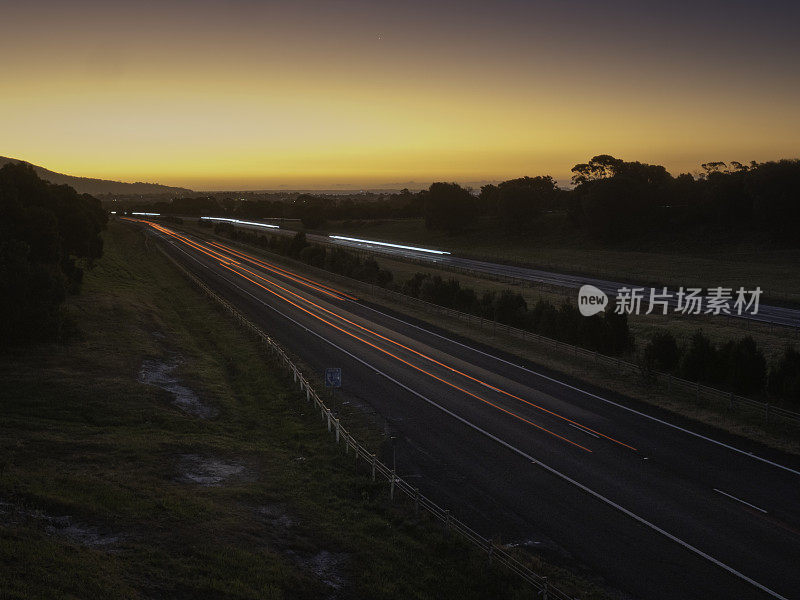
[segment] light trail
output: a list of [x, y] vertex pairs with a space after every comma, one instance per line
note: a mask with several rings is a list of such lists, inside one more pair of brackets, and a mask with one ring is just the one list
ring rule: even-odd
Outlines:
[[260, 260], [246, 253], [232, 249], [228, 246], [210, 240], [205, 242], [217, 248], [220, 248], [238, 257], [255, 263], [263, 268], [294, 280], [304, 285], [309, 286], [329, 295], [334, 294], [356, 302], [358, 298], [345, 293], [323, 284], [269, 263]]
[[[483, 402], [535, 426], [539, 427], [526, 419], [452, 383], [448, 382], [429, 372], [412, 364], [376, 345], [341, 328], [298, 305], [287, 298], [268, 289], [262, 285], [228, 266], [233, 264], [243, 271], [288, 294], [318, 309], [355, 327], [420, 357], [454, 373], [556, 418], [634, 451], [638, 449], [614, 438], [495, 386], [439, 361], [427, 355], [346, 318], [246, 268], [239, 263], [209, 248], [212, 253], [204, 251], [202, 245], [160, 225], [146, 221], [141, 221], [170, 236], [183, 242], [213, 258], [221, 261], [222, 266], [316, 318], [334, 327], [338, 330], [383, 352], [407, 365]], [[221, 249], [259, 264], [267, 265], [269, 264], [215, 242], [206, 242]], [[278, 267], [274, 268], [283, 275], [293, 279], [293, 273]], [[561, 438], [588, 451], [591, 451], [565, 438]], [[314, 284], [301, 282], [313, 288]], [[561, 437], [546, 429], [541, 428], [549, 433]], [[307, 282], [312, 281], [297, 275]]]
[[278, 229], [279, 225], [260, 223], [240, 220], [236, 219], [228, 218], [206, 217], [200, 217], [201, 220], [228, 222], [235, 224], [239, 224]]
[[511, 411], [489, 401], [479, 396], [411, 363], [381, 347], [344, 329], [303, 307], [284, 296], [260, 284], [227, 265], [221, 266], [302, 311], [314, 318], [355, 339], [391, 357], [407, 366], [443, 383], [488, 405], [553, 436], [569, 444], [577, 447], [592, 454], [591, 450]]
[[606, 439], [634, 451], [638, 450], [627, 444], [559, 414], [470, 375], [439, 361], [432, 357], [416, 350], [357, 323], [339, 314], [309, 300], [281, 286], [238, 264], [238, 268], [260, 279], [266, 283], [296, 297], [320, 310], [353, 326], [412, 353], [420, 357], [503, 395], [507, 396], [573, 425], [581, 429]]
[[449, 255], [450, 252], [424, 248], [376, 241], [348, 237], [336, 235], [329, 235], [329, 238], [360, 243], [376, 245], [393, 248], [410, 250], [441, 255]]

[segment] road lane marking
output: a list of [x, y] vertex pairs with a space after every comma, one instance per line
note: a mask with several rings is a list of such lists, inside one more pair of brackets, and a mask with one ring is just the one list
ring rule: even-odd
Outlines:
[[800, 476], [800, 471], [735, 447], [704, 435], [679, 426], [590, 392], [513, 362], [494, 355], [422, 327], [381, 311], [365, 304], [359, 303], [362, 307], [404, 324], [489, 358], [524, 371], [551, 382], [611, 405], [666, 426], [677, 430], [761, 462]]
[[488, 383], [441, 362], [429, 356], [357, 323], [337, 313], [315, 303], [302, 296], [291, 291], [239, 265], [238, 268], [287, 293], [349, 324], [425, 359], [494, 391], [512, 398], [536, 409], [590, 432], [599, 439], [601, 437], [625, 447], [633, 451], [637, 451], [637, 449], [623, 442], [574, 421], [557, 413]]
[[727, 497], [739, 502], [763, 513], [768, 515], [767, 511], [754, 505], [734, 496], [716, 488], [713, 488], [714, 491]]
[[569, 425], [582, 432], [593, 437], [598, 438], [599, 438], [599, 436], [587, 430], [572, 423], [569, 423]]
[[228, 270], [297, 308], [308, 315], [361, 342], [389, 356], [411, 368], [420, 372], [442, 383], [476, 399], [483, 403], [547, 433], [588, 453], [592, 453], [592, 450], [538, 424], [479, 396], [409, 362], [377, 345], [366, 340], [346, 330], [302, 307], [289, 299], [243, 275], [231, 267], [220, 263], [222, 267]]
[[[458, 370], [350, 320], [334, 312], [323, 307], [300, 295], [242, 266], [237, 264], [237, 268], [248, 273], [270, 285], [292, 295], [300, 300], [379, 338], [411, 352], [452, 372], [461, 375], [486, 387], [515, 399], [550, 415], [572, 424], [579, 425], [581, 431], [591, 431], [596, 439], [602, 437], [636, 452], [636, 449], [631, 446], [576, 422], [570, 419], [462, 372]], [[411, 367], [477, 399], [501, 411], [509, 414], [557, 437], [590, 452], [587, 448], [563, 437], [520, 416], [434, 375], [367, 341], [344, 330], [339, 330], [381, 351]], [[150, 223], [158, 230], [174, 239], [186, 242], [186, 238], [167, 229]], [[263, 286], [234, 270], [224, 265], [238, 275], [263, 288]], [[334, 327], [335, 325], [310, 312], [306, 311], [314, 317]], [[287, 302], [294, 303], [279, 294], [274, 294]], [[214, 247], [225, 248], [224, 245], [214, 243]], [[203, 250], [195, 244], [188, 244], [192, 247]], [[295, 304], [299, 309], [305, 311], [305, 309]], [[233, 255], [240, 255], [234, 250]]]
[[[544, 463], [461, 416], [453, 412], [402, 383], [317, 332], [310, 331], [311, 334], [349, 356], [366, 367], [380, 373], [386, 378], [415, 396], [445, 413], [472, 429], [491, 439], [504, 447], [592, 496], [638, 522], [676, 543], [695, 554], [773, 597], [779, 600], [788, 600], [788, 599], [690, 544], [673, 535], [649, 521], [639, 516], [608, 498]], [[216, 274], [231, 285], [254, 299], [261, 304], [279, 314], [299, 327], [304, 328], [299, 322], [224, 276]], [[206, 269], [211, 269], [180, 248], [175, 248]]]

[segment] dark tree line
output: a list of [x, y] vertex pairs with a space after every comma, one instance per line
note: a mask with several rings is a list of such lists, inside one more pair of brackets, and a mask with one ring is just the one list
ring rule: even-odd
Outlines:
[[400, 218], [424, 218], [427, 229], [457, 234], [475, 227], [477, 217], [493, 217], [503, 232], [524, 233], [548, 212], [565, 214], [573, 228], [585, 231], [600, 242], [614, 244], [649, 236], [653, 233], [682, 235], [705, 239], [705, 234], [716, 231], [745, 236], [761, 231], [782, 244], [798, 245], [800, 237], [795, 234], [800, 225], [800, 160], [784, 160], [763, 163], [711, 162], [703, 164], [701, 175], [681, 174], [674, 178], [663, 166], [622, 160], [609, 155], [599, 155], [572, 168], [574, 190], [561, 190], [550, 176], [524, 177], [483, 186], [478, 194], [455, 183], [438, 182], [419, 192], [405, 190], [391, 194], [366, 193], [345, 195], [325, 194], [271, 194], [269, 199], [243, 199], [222, 195], [175, 199], [170, 202], [139, 205], [133, 209], [175, 215], [200, 216], [224, 216], [255, 219], [276, 218], [300, 219], [307, 229], [317, 229], [332, 220]]
[[[384, 269], [372, 258], [363, 259], [356, 253], [343, 248], [327, 248], [307, 241], [304, 233], [300, 232], [293, 237], [266, 235], [236, 228], [227, 222], [214, 225], [215, 233], [259, 246], [332, 272], [403, 293], [430, 303], [480, 317], [611, 356], [631, 355], [635, 347], [626, 316], [610, 312], [584, 317], [572, 303], [564, 302], [560, 307], [541, 299], [531, 307], [520, 293], [508, 290], [478, 294], [474, 289], [462, 286], [457, 278], [444, 279], [438, 275], [419, 273], [402, 282], [397, 282], [390, 270]], [[716, 345], [701, 331], [696, 331], [686, 344], [680, 345], [668, 330], [656, 330], [642, 351], [643, 366], [647, 372], [653, 369], [744, 395], [756, 396], [767, 393], [773, 397], [788, 400], [800, 406], [800, 354], [789, 346], [778, 363], [769, 367], [763, 353], [750, 335]]]
[[300, 260], [307, 264], [362, 281], [388, 288], [394, 276], [391, 271], [380, 268], [377, 262], [371, 258], [363, 259], [355, 253], [339, 248], [329, 248], [307, 242], [304, 232], [298, 232], [294, 237], [269, 236], [235, 228], [231, 223], [219, 223], [214, 226], [215, 233], [258, 246], [286, 256]]
[[612, 313], [584, 318], [573, 305], [566, 303], [559, 307], [545, 301], [539, 301], [531, 309], [521, 294], [508, 290], [500, 292], [488, 292], [478, 295], [474, 289], [465, 287], [455, 278], [444, 280], [440, 276], [418, 273], [402, 283], [397, 283], [391, 271], [383, 268], [372, 258], [362, 259], [357, 253], [341, 248], [329, 248], [307, 242], [303, 231], [292, 237], [265, 235], [239, 229], [228, 223], [218, 223], [214, 227], [216, 233], [265, 248], [332, 272], [400, 292], [436, 305], [453, 309], [610, 355], [621, 355], [633, 350], [633, 340], [629, 330], [626, 316]]
[[688, 380], [696, 381], [740, 394], [754, 396], [767, 392], [771, 397], [788, 400], [800, 407], [800, 354], [789, 345], [779, 361], [768, 368], [766, 358], [752, 337], [747, 336], [716, 345], [700, 330], [694, 333], [687, 344], [679, 345], [670, 331], [660, 330], [653, 334], [643, 353], [645, 369], [653, 369], [674, 374]]
[[81, 195], [67, 185], [54, 185], [40, 179], [30, 165], [8, 163], [0, 171], [0, 307], [3, 317], [0, 321], [0, 345], [13, 345], [29, 341], [51, 340], [59, 337], [63, 329], [64, 317], [60, 308], [68, 293], [78, 293], [84, 272], [78, 260], [90, 263], [102, 255], [103, 244], [100, 234], [108, 219], [98, 200], [86, 194]]
[[605, 154], [573, 168], [575, 188], [570, 195], [568, 209], [573, 222], [600, 240], [611, 242], [623, 241], [656, 231], [670, 233], [712, 232], [718, 230], [745, 236], [754, 232], [763, 232], [782, 242], [796, 245], [800, 239], [796, 235], [800, 220], [800, 161], [794, 160], [750, 164], [714, 162], [701, 165], [704, 171], [698, 178], [686, 173], [673, 178], [662, 166], [623, 161]]

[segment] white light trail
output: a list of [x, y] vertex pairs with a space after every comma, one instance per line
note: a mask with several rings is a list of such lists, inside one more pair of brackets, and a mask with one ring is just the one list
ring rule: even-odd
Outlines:
[[205, 217], [200, 217], [203, 219], [213, 221], [218, 221], [229, 222], [234, 224], [238, 224], [255, 226], [269, 228], [279, 228], [279, 225], [260, 223], [252, 222], [229, 218]]
[[160, 213], [140, 212], [133, 212], [130, 214], [134, 215], [145, 216], [160, 216]]
[[403, 249], [436, 254], [441, 255], [449, 255], [450, 252], [417, 247], [383, 242], [334, 235], [330, 235], [329, 238], [355, 242], [383, 246], [393, 248]]

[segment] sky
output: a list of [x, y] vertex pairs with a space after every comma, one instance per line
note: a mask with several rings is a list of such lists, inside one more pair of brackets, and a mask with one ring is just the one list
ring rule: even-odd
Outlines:
[[547, 174], [567, 182], [572, 166], [599, 153], [664, 165], [674, 174], [697, 171], [702, 161], [761, 161], [800, 156], [800, 35], [800, 3], [792, 1], [521, 1], [463, 2], [406, 0], [402, 2], [205, 0], [102, 1], [27, 0], [0, 7], [0, 153], [67, 174], [130, 181], [151, 181], [199, 189], [347, 188], [420, 186], [442, 180], [476, 183]]

